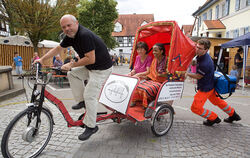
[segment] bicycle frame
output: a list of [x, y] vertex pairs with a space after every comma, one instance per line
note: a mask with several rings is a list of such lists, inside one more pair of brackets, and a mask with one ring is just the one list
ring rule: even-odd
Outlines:
[[[79, 126], [85, 127], [84, 126], [83, 121], [85, 114], [85, 113], [80, 116], [78, 120], [73, 120], [65, 106], [62, 101], [46, 90], [46, 86], [48, 82], [46, 83], [38, 83], [38, 69], [37, 67], [36, 78], [36, 82], [34, 85], [32, 93], [31, 98], [30, 104], [27, 106], [32, 107], [36, 107], [38, 110], [38, 119], [40, 119], [40, 114], [42, 110], [43, 106], [44, 98], [48, 99], [50, 102], [56, 106], [64, 117], [68, 125], [68, 127]], [[121, 122], [121, 119], [126, 118], [128, 117], [114, 110], [110, 109], [112, 111], [114, 111], [112, 113], [108, 114], [97, 115], [96, 122], [102, 121], [108, 119], [116, 119], [116, 122], [119, 123]], [[41, 92], [38, 91], [37, 88], [38, 85], [41, 85]], [[53, 120], [53, 117], [52, 113], [49, 109], [45, 109], [51, 114]], [[37, 97], [39, 96], [40, 93], [40, 96], [38, 100]], [[40, 122], [40, 120], [37, 121]], [[54, 124], [54, 119], [53, 122]], [[38, 101], [38, 105], [37, 103]]]

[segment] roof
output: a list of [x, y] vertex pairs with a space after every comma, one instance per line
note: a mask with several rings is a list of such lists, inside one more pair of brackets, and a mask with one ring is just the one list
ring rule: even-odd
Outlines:
[[205, 25], [207, 26], [208, 30], [215, 29], [225, 29], [226, 28], [224, 24], [219, 20], [204, 20]]
[[148, 23], [154, 21], [154, 14], [122, 14], [120, 15], [119, 15], [117, 20], [115, 20], [115, 23], [118, 22], [122, 25], [122, 31], [120, 32], [112, 32], [112, 36], [135, 36], [137, 28], [145, 21]]
[[[11, 45], [25, 46], [29, 46], [33, 47], [33, 45], [30, 39], [29, 38], [29, 37], [17, 35], [13, 35], [15, 36], [1, 37], [0, 38], [0, 44]], [[59, 43], [55, 41], [48, 40], [44, 40], [38, 43], [38, 47], [41, 47], [52, 48], [57, 46], [61, 43]]]
[[195, 12], [191, 15], [195, 17], [196, 16], [197, 16], [207, 9], [218, 1], [219, 0], [206, 0], [206, 2], [195, 11]]
[[182, 26], [181, 30], [185, 32], [184, 33], [186, 36], [187, 34], [192, 32], [193, 25], [182, 25]]

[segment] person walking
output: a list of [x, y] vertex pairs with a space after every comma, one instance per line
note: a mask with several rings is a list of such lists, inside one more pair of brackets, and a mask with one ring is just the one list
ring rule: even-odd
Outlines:
[[237, 50], [237, 54], [236, 52], [234, 60], [234, 65], [238, 66], [237, 67], [238, 74], [237, 81], [237, 86], [241, 87], [240, 86], [239, 84], [238, 84], [241, 77], [241, 74], [243, 66], [243, 57], [242, 59], [241, 54], [243, 54], [243, 50], [244, 49], [240, 48]]
[[18, 79], [22, 79], [22, 58], [23, 57], [19, 56], [18, 52], [14, 52], [13, 65], [15, 65], [16, 70], [16, 74], [19, 76]]
[[213, 61], [207, 52], [209, 49], [211, 44], [209, 40], [205, 39], [200, 39], [197, 43], [196, 49], [197, 59], [197, 71], [198, 72], [194, 73], [187, 72], [185, 75], [198, 80], [197, 85], [197, 90], [198, 90], [195, 96], [194, 95], [194, 100], [191, 107], [191, 111], [196, 114], [206, 119], [208, 119], [203, 122], [203, 124], [207, 126], [211, 126], [216, 123], [218, 123], [217, 124], [221, 122], [221, 120], [216, 113], [210, 110], [203, 108], [204, 105], [208, 98], [212, 104], [217, 106], [230, 116], [224, 120], [225, 122], [230, 123], [241, 120], [240, 116], [236, 113], [235, 109], [232, 107], [225, 101], [219, 98], [216, 94], [216, 92], [214, 88], [214, 66]]
[[[72, 46], [79, 56], [80, 58], [77, 62], [73, 60], [69, 63], [63, 65], [60, 69], [68, 70], [67, 74], [72, 92], [75, 100], [78, 104], [71, 107], [74, 109], [86, 108], [86, 113], [84, 117], [83, 122], [85, 125], [85, 130], [78, 138], [83, 141], [88, 139], [90, 136], [98, 131], [98, 126], [96, 126], [96, 121], [98, 101], [99, 94], [103, 85], [105, 81], [112, 72], [112, 62], [106, 46], [102, 40], [95, 34], [83, 26], [79, 24], [76, 18], [73, 15], [67, 14], [60, 19], [60, 24], [65, 36], [60, 45], [52, 49], [41, 58], [39, 62], [43, 63], [46, 59], [51, 58], [56, 55], [67, 47]], [[84, 80], [88, 80], [86, 87], [84, 84]]]

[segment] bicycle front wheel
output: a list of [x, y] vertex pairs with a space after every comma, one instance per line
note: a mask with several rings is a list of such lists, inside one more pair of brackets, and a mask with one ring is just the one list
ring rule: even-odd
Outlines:
[[2, 153], [5, 158], [13, 158], [26, 157], [33, 158], [38, 156], [44, 149], [48, 143], [51, 137], [53, 129], [53, 122], [51, 114], [46, 110], [42, 109], [40, 117], [41, 123], [40, 121], [40, 125], [38, 122], [37, 113], [35, 108], [29, 108], [19, 113], [10, 123], [7, 127], [5, 131], [2, 139], [1, 146]]

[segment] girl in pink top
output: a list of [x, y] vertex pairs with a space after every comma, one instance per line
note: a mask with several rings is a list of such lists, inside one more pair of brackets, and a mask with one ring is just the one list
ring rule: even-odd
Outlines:
[[33, 61], [33, 62], [39, 59], [40, 59], [37, 52], [34, 52]]
[[152, 62], [152, 57], [148, 55], [148, 47], [146, 43], [144, 42], [138, 42], [136, 46], [136, 50], [138, 54], [135, 61], [133, 70], [127, 75], [138, 77], [141, 77], [139, 78], [144, 79], [149, 73], [149, 69]]

